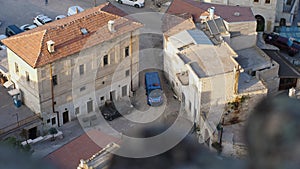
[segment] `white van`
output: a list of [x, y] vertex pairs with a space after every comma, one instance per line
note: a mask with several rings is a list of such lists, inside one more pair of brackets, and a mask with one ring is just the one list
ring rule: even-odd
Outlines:
[[145, 2], [143, 1], [145, 0], [116, 0], [117, 2], [121, 4], [125, 4], [136, 7], [136, 8], [140, 8], [144, 7]]
[[69, 7], [68, 11], [67, 16], [70, 16], [84, 11], [84, 9], [79, 6], [73, 6]]

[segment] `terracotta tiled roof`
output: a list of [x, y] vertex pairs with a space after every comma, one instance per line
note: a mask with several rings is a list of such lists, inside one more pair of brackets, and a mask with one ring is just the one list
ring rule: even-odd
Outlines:
[[[230, 22], [235, 22], [252, 21], [256, 21], [252, 11], [250, 7], [233, 6], [216, 4], [205, 3], [193, 0], [173, 0], [166, 13], [171, 14], [187, 13], [191, 13], [194, 17], [194, 21], [198, 21], [199, 16], [203, 13], [207, 11], [211, 6], [215, 7], [215, 15], [222, 17], [225, 21]], [[234, 13], [237, 12], [241, 15], [235, 17]]]
[[[34, 68], [43, 66], [59, 59], [81, 51], [82, 50], [119, 36], [125, 33], [136, 30], [142, 26], [142, 24], [121, 16], [126, 16], [126, 13], [117, 8], [109, 3], [108, 3], [92, 8], [78, 14], [74, 15], [55, 21], [34, 29], [11, 37], [2, 41], [6, 46], [20, 57], [31, 66]], [[47, 49], [47, 41], [51, 40], [55, 42], [55, 52], [50, 54]], [[116, 32], [112, 33], [108, 30], [107, 22], [114, 19], [115, 23]], [[85, 28], [89, 33], [84, 36], [81, 32], [81, 28]]]
[[98, 152], [104, 147], [112, 142], [118, 143], [118, 139], [100, 132], [96, 130], [92, 130], [80, 136], [63, 146], [45, 157], [46, 158], [43, 159], [52, 164], [59, 169], [76, 169], [79, 164], [81, 158], [82, 159], [86, 160], [88, 159]]
[[173, 15], [165, 15], [163, 19], [163, 23], [164, 23], [162, 27], [163, 31], [165, 36], [171, 36], [183, 30], [187, 30], [196, 28], [196, 27], [193, 21], [192, 16], [188, 13], [186, 13], [179, 16]]

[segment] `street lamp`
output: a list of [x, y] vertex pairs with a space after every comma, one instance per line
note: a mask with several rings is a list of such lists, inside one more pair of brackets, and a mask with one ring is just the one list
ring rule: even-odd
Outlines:
[[221, 147], [222, 145], [222, 140], [223, 132], [224, 118], [222, 119], [222, 123], [221, 121], [217, 126], [217, 130], [220, 132], [219, 143]]
[[17, 125], [19, 128], [19, 123], [18, 112], [12, 115], [15, 116], [16, 116], [17, 121]]

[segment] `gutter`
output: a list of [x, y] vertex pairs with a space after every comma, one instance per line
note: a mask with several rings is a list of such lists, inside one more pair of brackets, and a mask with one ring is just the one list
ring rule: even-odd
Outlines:
[[52, 112], [55, 113], [56, 113], [57, 117], [57, 121], [58, 127], [60, 127], [59, 112], [57, 111], [55, 111], [54, 100], [54, 91], [53, 78], [52, 80], [53, 74], [52, 65], [50, 62], [49, 66], [50, 72], [50, 79], [51, 93], [52, 107]]

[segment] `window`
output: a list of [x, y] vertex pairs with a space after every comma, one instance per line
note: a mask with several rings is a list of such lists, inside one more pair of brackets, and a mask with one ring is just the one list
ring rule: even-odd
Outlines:
[[17, 63], [15, 63], [15, 72], [18, 73], [19, 73], [19, 67]]
[[46, 75], [46, 73], [45, 69], [42, 69], [41, 72], [41, 77], [45, 77]]
[[122, 97], [126, 96], [127, 94], [127, 85], [126, 85], [122, 87]]
[[287, 0], [286, 3], [286, 5], [291, 5], [292, 4], [292, 0]]
[[77, 115], [81, 112], [79, 112], [79, 107], [76, 107], [75, 110], [75, 115]]
[[84, 86], [80, 88], [80, 92], [85, 90], [87, 88]]
[[29, 73], [26, 71], [25, 70], [26, 80], [27, 81], [29, 82], [30, 80]]
[[57, 75], [53, 75], [52, 78], [52, 80], [53, 86], [57, 85]]
[[129, 46], [125, 47], [125, 57], [128, 57], [129, 55]]
[[93, 111], [93, 101], [91, 100], [87, 102], [87, 112], [89, 113]]
[[270, 4], [270, 0], [265, 0], [266, 5], [267, 4]]
[[254, 0], [254, 2], [258, 3], [260, 1], [258, 0]]
[[128, 70], [126, 70], [125, 75], [127, 78], [129, 75], [130, 71]]
[[47, 124], [50, 123], [51, 120], [49, 118], [47, 121]]
[[191, 106], [192, 108], [191, 104], [191, 101], [189, 101], [189, 111], [191, 111]]
[[105, 97], [103, 96], [101, 96], [100, 99], [100, 104], [102, 105], [104, 102]]
[[79, 67], [79, 74], [82, 75], [84, 74], [84, 64], [81, 64]]
[[56, 118], [54, 118], [56, 117], [52, 118], [52, 125], [55, 125], [56, 123]]
[[104, 66], [109, 64], [108, 57], [108, 55], [105, 55], [103, 58], [103, 64]]

